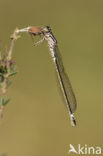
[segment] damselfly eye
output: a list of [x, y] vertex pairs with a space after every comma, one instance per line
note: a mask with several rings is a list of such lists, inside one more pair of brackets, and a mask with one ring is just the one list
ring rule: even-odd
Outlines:
[[45, 26], [44, 29], [45, 33], [47, 33], [51, 31], [51, 30], [50, 26]]
[[47, 31], [51, 31], [51, 30], [50, 26], [46, 26], [46, 28], [49, 30]]

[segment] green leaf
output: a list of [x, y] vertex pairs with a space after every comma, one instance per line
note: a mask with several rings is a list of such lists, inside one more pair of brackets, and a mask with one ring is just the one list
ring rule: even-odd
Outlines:
[[3, 74], [1, 75], [0, 73], [0, 82], [2, 83], [4, 80], [4, 75]]
[[3, 105], [4, 101], [4, 96], [1, 96], [0, 99], [0, 104]]
[[0, 99], [0, 105], [4, 106], [7, 105], [10, 100], [10, 98], [9, 98], [6, 100], [4, 100], [4, 96], [1, 96]]
[[10, 100], [10, 98], [8, 98], [8, 99], [4, 101], [3, 99], [3, 104], [2, 105], [4, 106], [8, 104]]
[[18, 73], [19, 72], [12, 72], [8, 75], [11, 76], [12, 76]]

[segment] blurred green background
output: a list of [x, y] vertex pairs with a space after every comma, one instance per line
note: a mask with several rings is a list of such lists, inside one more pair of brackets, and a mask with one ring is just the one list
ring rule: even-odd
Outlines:
[[64, 0], [31, 0], [27, 1], [23, 0], [0, 0], [0, 45], [3, 52], [6, 48], [9, 48], [9, 37], [16, 27], [23, 28], [27, 26], [39, 26], [50, 25], [59, 45], [65, 68], [70, 78], [78, 103], [78, 107], [75, 115], [77, 119], [77, 127], [71, 127], [68, 112], [59, 93], [58, 85], [57, 85], [54, 67], [46, 42], [37, 47], [34, 47], [30, 36], [26, 34], [22, 34], [22, 36], [16, 43], [13, 53], [13, 57], [17, 62], [19, 74], [14, 77], [12, 84], [8, 91], [8, 96], [10, 96], [12, 100], [6, 107], [4, 113], [4, 117], [0, 122], [0, 154], [5, 153], [9, 156], [51, 156], [68, 156], [69, 144], [73, 144], [76, 149], [78, 144], [92, 146], [102, 146], [103, 140], [102, 134], [103, 130], [103, 122], [102, 124], [103, 115], [103, 61], [103, 0], [89, 0]]

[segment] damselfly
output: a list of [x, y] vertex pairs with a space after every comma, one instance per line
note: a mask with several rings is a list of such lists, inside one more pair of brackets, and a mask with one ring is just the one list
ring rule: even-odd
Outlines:
[[64, 69], [64, 68], [61, 56], [58, 48], [57, 41], [54, 36], [52, 32], [50, 27], [48, 26], [44, 26], [46, 27], [30, 27], [29, 32], [32, 35], [41, 35], [43, 38], [38, 42], [34, 44], [37, 45], [45, 40], [49, 43], [48, 44], [51, 54], [53, 61], [55, 65], [58, 77], [62, 91], [63, 94], [66, 102], [67, 106], [71, 121], [72, 125], [74, 126], [76, 125], [76, 121], [73, 113], [75, 112], [77, 105], [77, 104], [74, 92], [73, 91], [70, 81]]

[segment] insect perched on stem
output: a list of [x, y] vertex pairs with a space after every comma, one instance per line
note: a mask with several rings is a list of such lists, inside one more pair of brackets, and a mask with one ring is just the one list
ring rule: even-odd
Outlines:
[[64, 68], [61, 55], [60, 54], [57, 43], [57, 41], [54, 36], [52, 32], [50, 27], [48, 26], [44, 26], [46, 27], [30, 27], [28, 31], [32, 36], [39, 35], [43, 36], [42, 37], [42, 39], [33, 45], [37, 45], [39, 44], [45, 40], [49, 43], [48, 44], [51, 54], [53, 61], [55, 65], [56, 70], [58, 77], [59, 81], [62, 91], [63, 94], [67, 105], [68, 111], [70, 116], [71, 122], [73, 126], [76, 126], [76, 121], [73, 113], [75, 112], [77, 105], [76, 99], [69, 79], [68, 76], [65, 71]]
[[45, 36], [44, 38], [46, 32], [49, 31], [47, 32], [51, 31], [51, 28], [48, 26], [44, 26], [46, 27], [30, 27], [29, 32], [33, 40], [33, 36], [34, 36], [38, 35], [43, 37], [41, 40], [33, 44], [36, 46], [43, 42], [45, 40]]

